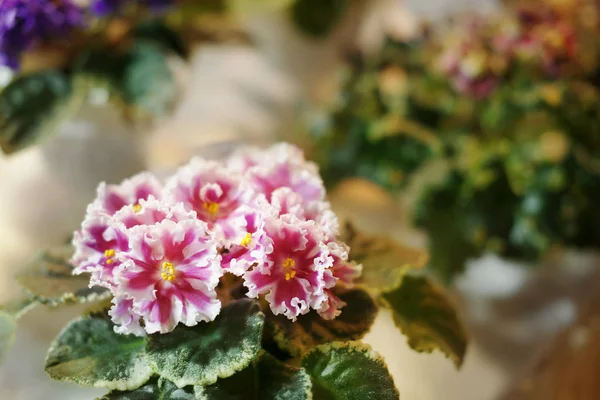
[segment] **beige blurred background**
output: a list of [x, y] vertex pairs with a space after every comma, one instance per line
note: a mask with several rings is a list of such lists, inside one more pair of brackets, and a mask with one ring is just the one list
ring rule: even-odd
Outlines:
[[[211, 46], [195, 49], [190, 67], [174, 62], [182, 87], [181, 103], [172, 118], [151, 129], [134, 129], [124, 125], [115, 111], [100, 103], [86, 105], [79, 115], [60, 128], [59, 134], [38, 147], [10, 157], [0, 157], [0, 302], [20, 292], [10, 278], [39, 247], [61, 242], [78, 224], [99, 180], [114, 182], [147, 167], [161, 174], [196, 154], [218, 159], [241, 142], [265, 143], [290, 133], [292, 116], [303, 99], [326, 101], [336, 89], [335, 73], [342, 52], [357, 45], [367, 51], [375, 49], [385, 32], [399, 36], [410, 34], [416, 26], [413, 14], [437, 18], [457, 9], [487, 11], [495, 7], [492, 0], [367, 0], [356, 6], [327, 41], [318, 42], [298, 36], [282, 15], [257, 15], [247, 21], [247, 27], [255, 35], [260, 50], [233, 46]], [[456, 297], [471, 328], [473, 338], [463, 368], [457, 372], [451, 362], [439, 354], [418, 354], [410, 350], [387, 314], [381, 315], [366, 340], [385, 357], [404, 400], [494, 400], [544, 340], [575, 317], [575, 310], [565, 293], [587, 274], [589, 262], [585, 256], [575, 256], [580, 267], [566, 277], [559, 274], [562, 285], [556, 289], [559, 294], [532, 315], [524, 316], [516, 312], [499, 315], [493, 307], [494, 301], [518, 294], [534, 277], [526, 268], [490, 257], [475, 261], [456, 285]], [[40, 308], [22, 319], [15, 347], [0, 370], [0, 399], [17, 400], [58, 399], [63, 400], [93, 398], [104, 391], [80, 389], [50, 381], [43, 372], [43, 362], [48, 343], [76, 310], [49, 311]], [[374, 210], [372, 214], [363, 214], [363, 224], [381, 227], [407, 243], [422, 247], [424, 238], [406, 228], [406, 222], [393, 200], [373, 189], [371, 197], [361, 197], [362, 190], [350, 187], [343, 197], [357, 200], [344, 203], [346, 213], [354, 207]]]

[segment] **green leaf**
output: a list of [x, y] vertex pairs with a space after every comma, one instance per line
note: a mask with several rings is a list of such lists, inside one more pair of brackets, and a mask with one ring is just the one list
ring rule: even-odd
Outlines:
[[16, 319], [11, 315], [5, 312], [0, 311], [0, 363], [3, 361], [12, 345], [14, 341], [17, 327]]
[[284, 364], [269, 354], [263, 351], [251, 366], [227, 379], [220, 380], [208, 387], [197, 387], [196, 392], [199, 399], [204, 400], [260, 400], [264, 399], [281, 400], [306, 400], [311, 399], [311, 382], [309, 377], [303, 369]]
[[25, 297], [23, 298], [16, 299], [5, 304], [0, 306], [0, 310], [7, 314], [8, 314], [17, 320], [23, 316], [23, 315], [40, 304], [38, 301], [31, 297]]
[[366, 288], [375, 292], [388, 291], [399, 286], [405, 274], [410, 271], [421, 269], [427, 264], [428, 254], [420, 250], [404, 246], [386, 236], [365, 234], [356, 231], [351, 225], [347, 225], [343, 240], [349, 245], [351, 250], [350, 259], [363, 265], [362, 274], [358, 282]]
[[85, 386], [100, 387], [116, 390], [130, 390], [138, 388], [149, 380], [153, 373], [150, 363], [145, 354], [146, 339], [130, 335], [122, 335], [114, 332], [112, 323], [106, 319], [96, 318], [81, 318], [71, 322], [59, 335], [57, 339], [52, 343], [47, 356], [45, 370], [55, 380], [70, 382]]
[[247, 367], [256, 357], [260, 349], [264, 317], [257, 303], [248, 299], [244, 299], [233, 303], [222, 309], [215, 321], [208, 323], [200, 323], [194, 327], [178, 326], [174, 331], [167, 335], [152, 335], [149, 340], [148, 351], [149, 358], [153, 363], [158, 374], [172, 381], [179, 387], [190, 385], [209, 385], [216, 382], [218, 378], [226, 378]]
[[349, 5], [349, 0], [297, 0], [293, 5], [291, 9], [292, 19], [296, 26], [303, 32], [311, 36], [316, 37], [324, 36], [330, 33], [338, 22], [340, 21]]
[[424, 277], [406, 276], [398, 289], [382, 294], [386, 305], [392, 310], [395, 323], [408, 338], [409, 345], [416, 351], [429, 353], [436, 349], [440, 350], [453, 360], [458, 368], [462, 364], [467, 346], [467, 339], [463, 328], [452, 305], [447, 298], [442, 288]]
[[131, 106], [134, 116], [148, 116], [164, 116], [171, 110], [175, 100], [177, 90], [174, 76], [169, 66], [166, 53], [158, 46], [149, 41], [139, 40], [134, 43], [129, 51], [125, 53], [122, 62], [123, 69], [118, 89], [126, 105]]
[[77, 77], [76, 81], [78, 86], [88, 90], [92, 88], [103, 88], [107, 90], [112, 98], [126, 107], [126, 112], [132, 117], [137, 118], [149, 116], [164, 116], [169, 112], [174, 104], [176, 93], [175, 79], [168, 63], [168, 55], [162, 45], [156, 44], [154, 40], [139, 39], [134, 42], [129, 49], [124, 51], [104, 46], [87, 49], [76, 62], [74, 68]]
[[114, 391], [103, 397], [99, 400], [197, 400], [193, 390], [193, 387], [179, 388], [171, 382], [162, 378], [151, 380], [143, 386], [135, 390], [129, 391]]
[[368, 345], [358, 342], [338, 342], [317, 347], [303, 358], [302, 365], [311, 377], [313, 385], [313, 400], [365, 400], [369, 399], [386, 400], [399, 399], [399, 394], [382, 358], [373, 351]]
[[151, 20], [147, 21], [143, 21], [132, 29], [131, 34], [132, 37], [137, 40], [143, 39], [144, 40], [151, 41], [167, 50], [176, 54], [183, 58], [187, 58], [189, 55], [189, 50], [181, 36], [162, 21], [158, 20]]
[[297, 321], [293, 322], [286, 317], [279, 315], [267, 314], [267, 325], [268, 331], [279, 348], [294, 356], [300, 356], [316, 346], [327, 342], [354, 340], [360, 339], [370, 330], [378, 311], [377, 306], [369, 294], [362, 290], [356, 289], [339, 295], [341, 299], [347, 303], [338, 317], [333, 320], [325, 320], [314, 312], [298, 317]]
[[5, 153], [9, 154], [23, 149], [35, 143], [52, 132], [68, 113], [75, 109], [76, 99], [71, 82], [68, 76], [58, 71], [44, 71], [18, 77], [14, 80], [0, 92], [0, 146]]
[[42, 251], [30, 266], [16, 276], [17, 282], [39, 302], [52, 306], [68, 303], [83, 303], [100, 300], [110, 294], [106, 289], [98, 287], [89, 288], [89, 275], [72, 276], [73, 267], [69, 262], [73, 252], [72, 246], [68, 245]]

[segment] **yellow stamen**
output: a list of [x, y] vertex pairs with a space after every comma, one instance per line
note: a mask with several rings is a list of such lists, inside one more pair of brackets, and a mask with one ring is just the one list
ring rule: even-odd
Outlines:
[[283, 263], [282, 265], [285, 275], [285, 280], [289, 280], [293, 279], [296, 275], [295, 266], [295, 262], [294, 260], [290, 258], [286, 258]]
[[246, 233], [246, 234], [242, 240], [241, 241], [240, 245], [246, 247], [250, 245], [252, 240], [252, 234], [250, 233]]
[[133, 210], [135, 214], [136, 212], [136, 214], [142, 211], [142, 207], [139, 203], [134, 205], [133, 206]]
[[216, 215], [219, 211], [219, 204], [218, 204], [214, 202], [204, 202], [203, 207], [205, 209], [212, 215]]
[[161, 277], [165, 280], [169, 281], [170, 282], [174, 280], [175, 278], [175, 269], [174, 265], [170, 262], [163, 262], [162, 267], [163, 272], [161, 273]]
[[115, 255], [115, 250], [113, 249], [108, 249], [110, 250], [105, 250], [104, 255], [106, 260], [106, 264], [110, 265], [111, 264], [114, 262], [113, 258]]

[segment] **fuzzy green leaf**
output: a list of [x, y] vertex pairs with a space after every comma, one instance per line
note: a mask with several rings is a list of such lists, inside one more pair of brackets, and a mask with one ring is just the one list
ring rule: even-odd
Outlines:
[[303, 369], [284, 364], [266, 352], [262, 352], [251, 366], [227, 379], [217, 381], [217, 383], [207, 387], [196, 387], [196, 394], [200, 400], [260, 400], [264, 399], [281, 400], [307, 400], [311, 398], [311, 382], [309, 377]]
[[52, 132], [67, 113], [74, 109], [75, 99], [73, 88], [69, 77], [58, 71], [43, 71], [32, 74], [20, 76], [10, 83], [0, 94], [0, 146], [6, 154], [15, 152], [33, 144]]
[[125, 104], [132, 107], [131, 111], [136, 114], [155, 116], [165, 116], [174, 104], [177, 90], [174, 76], [168, 64], [167, 55], [160, 46], [148, 41], [138, 40], [124, 56], [122, 76], [119, 89]]
[[347, 303], [338, 317], [333, 320], [325, 320], [314, 312], [298, 317], [297, 321], [293, 322], [286, 317], [280, 315], [276, 316], [271, 313], [267, 314], [267, 327], [278, 347], [294, 356], [300, 356], [316, 346], [327, 342], [354, 340], [360, 339], [369, 331], [378, 311], [377, 306], [369, 294], [364, 291], [357, 289], [338, 295], [341, 299]]
[[2, 362], [10, 348], [11, 348], [14, 341], [17, 327], [16, 319], [11, 315], [5, 312], [0, 311], [0, 363]]
[[68, 262], [74, 252], [71, 245], [46, 250], [40, 253], [30, 266], [16, 276], [17, 281], [33, 298], [41, 303], [53, 306], [68, 303], [83, 303], [99, 300], [109, 294], [106, 289], [98, 287], [89, 288], [89, 275], [72, 276], [73, 266]]
[[398, 289], [383, 294], [384, 303], [392, 310], [395, 323], [408, 338], [409, 345], [415, 350], [421, 352], [431, 352], [436, 349], [440, 350], [453, 360], [458, 368], [462, 364], [467, 346], [467, 338], [463, 328], [452, 305], [447, 298], [442, 288], [423, 277], [406, 276]]
[[302, 365], [311, 377], [313, 385], [313, 400], [392, 400], [399, 399], [399, 394], [382, 358], [367, 345], [359, 342], [337, 342], [330, 344], [322, 345], [314, 349], [303, 358]]
[[70, 382], [85, 386], [99, 387], [117, 390], [130, 390], [138, 388], [149, 380], [153, 372], [145, 353], [146, 339], [130, 335], [123, 335], [115, 333], [111, 322], [101, 318], [81, 318], [71, 322], [59, 335], [50, 348], [47, 356], [45, 370], [55, 380]]
[[77, 61], [74, 67], [77, 77], [77, 85], [85, 89], [101, 87], [107, 90], [110, 94], [111, 98], [124, 105], [129, 116], [134, 118], [150, 116], [165, 116], [174, 104], [176, 93], [175, 79], [168, 63], [168, 54], [156, 40], [144, 39], [138, 39], [128, 50], [124, 51], [107, 47], [99, 47], [86, 50]]
[[334, 28], [336, 23], [340, 21], [349, 5], [349, 0], [297, 0], [293, 5], [291, 9], [292, 19], [297, 27], [303, 32], [314, 37], [321, 37], [330, 33]]
[[428, 263], [428, 254], [420, 250], [404, 246], [386, 236], [364, 234], [356, 231], [352, 226], [347, 225], [343, 240], [351, 247], [350, 259], [363, 265], [363, 272], [358, 282], [369, 290], [377, 292], [388, 291], [399, 286], [405, 274], [410, 271], [423, 268]]
[[256, 357], [260, 349], [264, 317], [257, 303], [248, 299], [244, 299], [233, 303], [222, 309], [215, 321], [208, 323], [200, 323], [194, 327], [178, 326], [174, 331], [167, 335], [154, 335], [150, 337], [148, 348], [148, 354], [158, 374], [172, 381], [179, 387], [190, 385], [209, 385], [216, 382], [218, 378], [226, 378], [247, 367]]
[[151, 380], [143, 386], [135, 390], [129, 391], [114, 391], [103, 397], [99, 400], [196, 400], [197, 397], [194, 395], [193, 387], [179, 388], [171, 382], [162, 378]]
[[161, 46], [166, 50], [174, 53], [183, 58], [187, 58], [189, 55], [189, 51], [182, 37], [167, 25], [161, 21], [157, 20], [151, 20], [149, 21], [143, 21], [132, 29], [131, 35], [134, 39], [139, 40], [141, 39], [151, 41]]

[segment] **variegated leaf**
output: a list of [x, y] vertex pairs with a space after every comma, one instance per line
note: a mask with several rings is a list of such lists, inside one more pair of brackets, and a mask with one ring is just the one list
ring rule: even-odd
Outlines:
[[147, 339], [129, 335], [122, 335], [114, 332], [112, 323], [106, 319], [100, 318], [81, 318], [71, 322], [59, 335], [57, 339], [52, 343], [47, 356], [45, 370], [55, 380], [70, 382], [85, 386], [99, 387], [117, 390], [130, 390], [138, 388], [149, 380], [153, 372], [145, 351]]
[[148, 355], [159, 375], [174, 382], [179, 387], [190, 385], [209, 385], [216, 382], [220, 378], [226, 378], [250, 365], [260, 351], [264, 317], [257, 303], [248, 299], [233, 302], [222, 310], [218, 317], [210, 323], [200, 323], [194, 327], [179, 326], [171, 333], [164, 335], [157, 334], [150, 337], [148, 348]]
[[457, 368], [462, 364], [466, 350], [467, 338], [464, 329], [459, 320], [456, 311], [444, 292], [443, 288], [424, 277], [406, 276], [400, 287], [393, 291], [383, 294], [384, 303], [392, 310], [395, 323], [407, 337], [409, 345], [415, 350], [421, 352], [431, 352], [435, 350], [440, 350], [455, 362]]
[[319, 346], [306, 355], [302, 361], [302, 365], [311, 377], [313, 385], [313, 400], [396, 400], [400, 397], [392, 378], [382, 358], [367, 345], [359, 342], [337, 342]]

